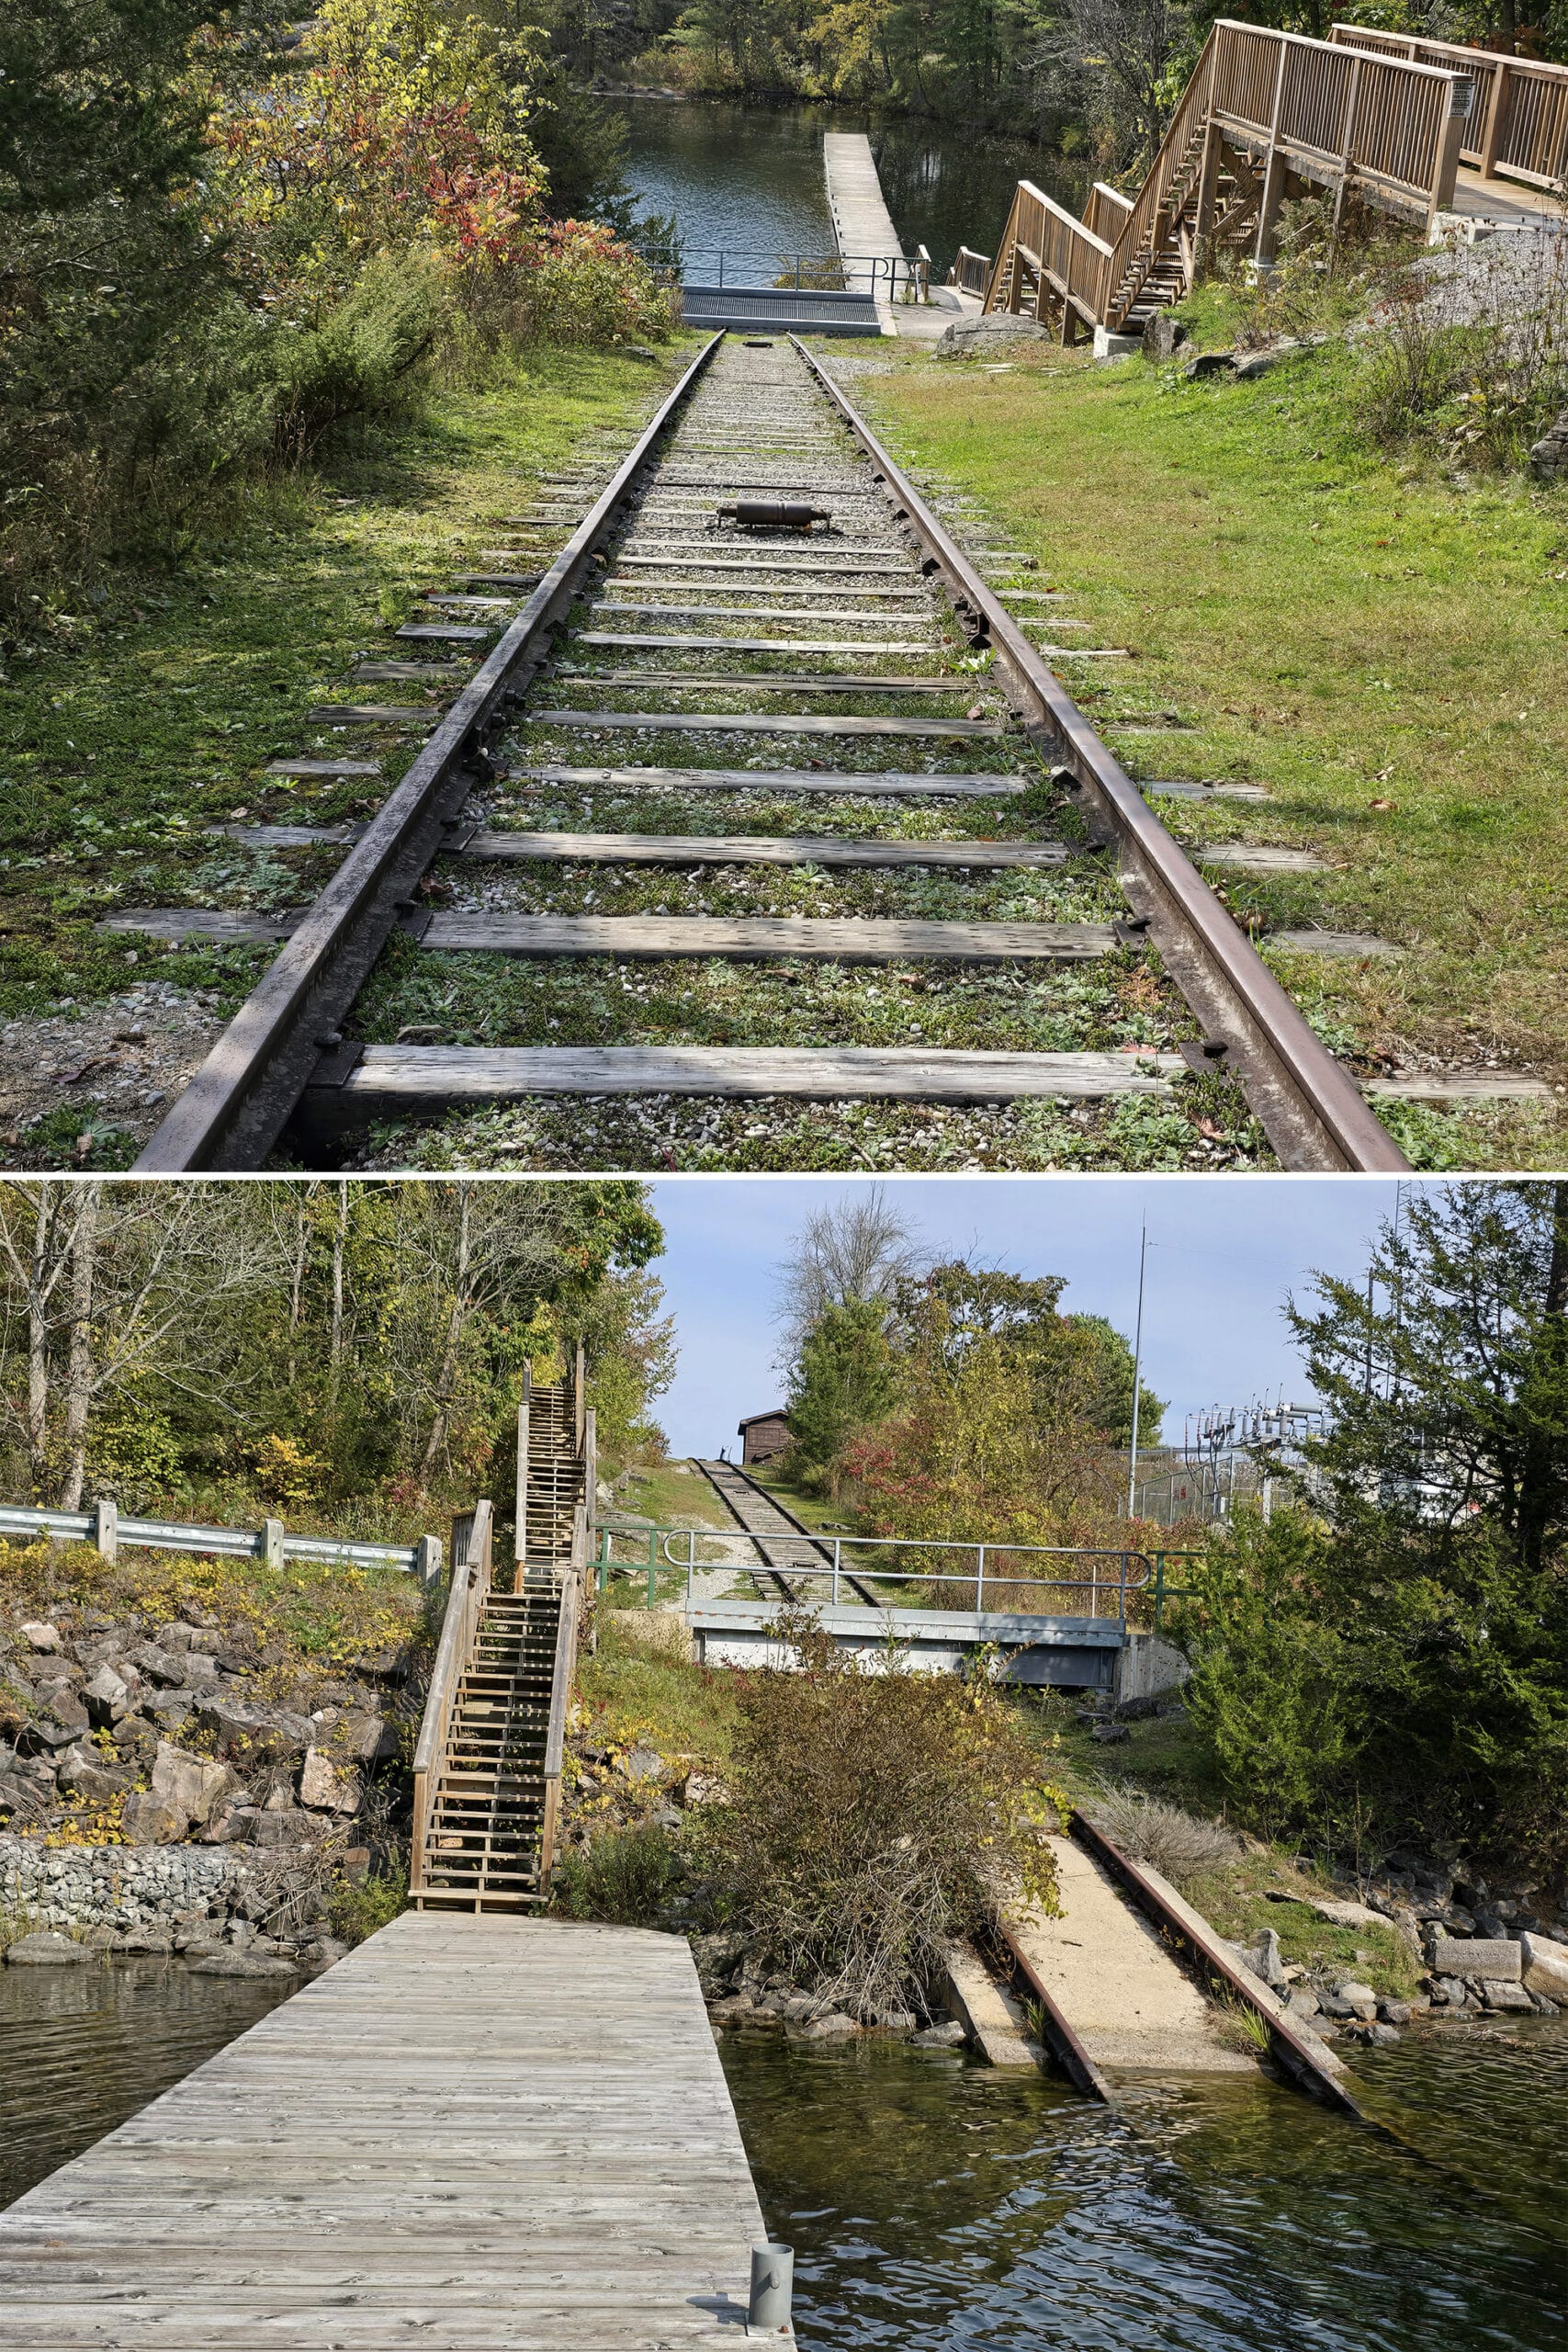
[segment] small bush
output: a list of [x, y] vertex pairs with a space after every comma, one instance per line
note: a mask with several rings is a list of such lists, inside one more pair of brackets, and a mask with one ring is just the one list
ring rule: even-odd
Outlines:
[[1061, 1821], [1065, 1800], [1040, 1781], [1038, 1753], [1007, 1699], [988, 1681], [915, 1674], [891, 1655], [879, 1673], [836, 1647], [807, 1611], [784, 1611], [773, 1631], [801, 1664], [738, 1677], [738, 1716], [728, 1801], [702, 1813], [701, 1852], [717, 1891], [754, 1929], [776, 1965], [827, 2001], [861, 2016], [930, 2001], [953, 1939], [985, 1928], [1003, 1904], [1022, 1896], [1055, 1913], [1055, 1868], [1042, 1832]]
[[276, 390], [275, 445], [279, 456], [294, 463], [303, 459], [333, 427], [349, 418], [384, 413], [407, 401], [411, 377], [434, 348], [442, 324], [443, 300], [433, 268], [407, 255], [370, 263], [351, 294], [313, 326], [294, 332], [279, 327], [271, 352]]
[[1234, 1860], [1240, 1850], [1239, 1840], [1221, 1824], [1190, 1815], [1180, 1808], [1130, 1791], [1107, 1788], [1098, 1792], [1087, 1809], [1107, 1836], [1134, 1860], [1145, 1861], [1186, 1892], [1208, 1872]]
[[567, 1849], [557, 1861], [553, 1881], [554, 1908], [575, 1919], [596, 1919], [631, 1926], [651, 1925], [661, 1914], [682, 1881], [679, 1860], [668, 1831], [646, 1823], [619, 1831], [604, 1831], [585, 1845]]
[[408, 1883], [407, 1871], [400, 1869], [354, 1881], [340, 1881], [329, 1895], [328, 1912], [333, 1936], [355, 1947], [399, 1917], [407, 1906]]

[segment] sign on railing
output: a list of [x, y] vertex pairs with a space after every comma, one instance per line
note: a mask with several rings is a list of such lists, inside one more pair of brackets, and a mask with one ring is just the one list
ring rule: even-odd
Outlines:
[[280, 1566], [286, 1559], [310, 1560], [347, 1566], [380, 1566], [413, 1573], [426, 1585], [440, 1580], [443, 1547], [439, 1537], [423, 1535], [412, 1545], [401, 1546], [289, 1533], [281, 1521], [268, 1519], [260, 1530], [221, 1528], [120, 1515], [113, 1500], [101, 1498], [89, 1511], [68, 1512], [0, 1504], [0, 1536], [80, 1542], [93, 1545], [107, 1561], [115, 1561], [120, 1545], [259, 1559], [266, 1566]]

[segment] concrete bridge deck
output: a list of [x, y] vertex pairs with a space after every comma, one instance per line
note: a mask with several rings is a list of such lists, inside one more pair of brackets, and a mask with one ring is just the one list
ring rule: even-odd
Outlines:
[[766, 2233], [688, 1947], [681, 1939], [638, 1930], [537, 1919], [405, 1914], [124, 2125], [0, 2212], [0, 2346], [37, 2352], [375, 2352], [412, 2342], [467, 2352], [728, 2352], [744, 2341], [750, 2251]]

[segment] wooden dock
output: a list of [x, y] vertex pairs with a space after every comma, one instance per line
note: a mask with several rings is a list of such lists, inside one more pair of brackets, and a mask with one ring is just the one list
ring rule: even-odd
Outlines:
[[750, 2247], [767, 2236], [689, 1950], [682, 1939], [640, 1930], [537, 1919], [406, 1913], [139, 2114], [0, 2213], [0, 2346], [32, 2352], [373, 2352], [411, 2342], [474, 2352], [728, 2352], [744, 2339]]

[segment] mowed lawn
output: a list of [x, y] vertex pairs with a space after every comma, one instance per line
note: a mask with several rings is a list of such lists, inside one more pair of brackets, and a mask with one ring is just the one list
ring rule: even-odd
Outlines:
[[[1224, 892], [1238, 916], [1374, 933], [1402, 950], [1397, 959], [1343, 963], [1274, 953], [1276, 967], [1331, 1046], [1368, 1066], [1493, 1063], [1543, 1077], [1561, 1090], [1554, 1105], [1390, 1115], [1415, 1157], [1432, 1166], [1562, 1165], [1568, 1140], [1568, 491], [1383, 456], [1359, 432], [1355, 357], [1340, 344], [1303, 355], [1250, 383], [1196, 381], [1138, 359], [1107, 366], [1041, 345], [1010, 344], [1007, 373], [890, 346], [848, 386], [907, 459], [972, 496], [1009, 545], [1040, 558], [1039, 584], [1068, 592], [1055, 613], [1089, 623], [1065, 642], [1129, 647], [1133, 661], [1059, 666], [1134, 775], [1258, 782], [1269, 801], [1157, 804], [1183, 841], [1244, 840], [1310, 849], [1330, 862], [1327, 874], [1227, 880]], [[1123, 737], [1113, 722], [1140, 717], [1191, 722], [1194, 730]]]

